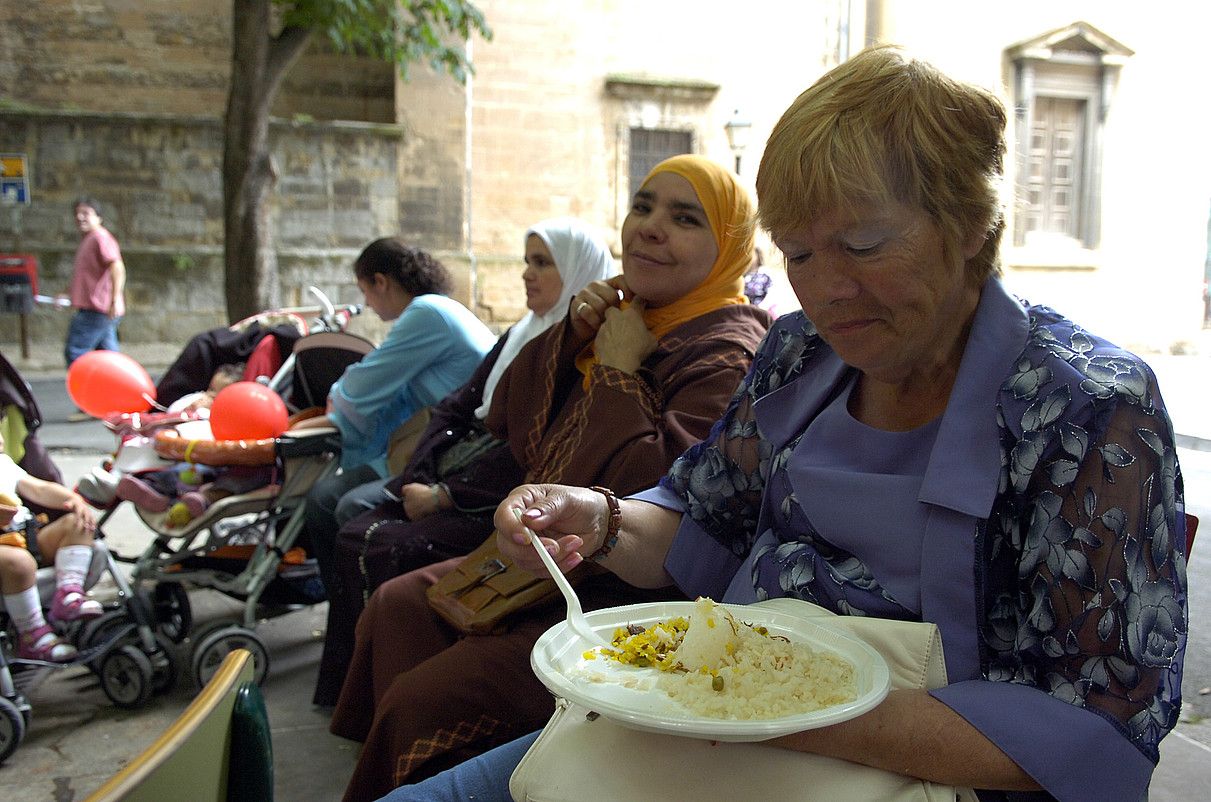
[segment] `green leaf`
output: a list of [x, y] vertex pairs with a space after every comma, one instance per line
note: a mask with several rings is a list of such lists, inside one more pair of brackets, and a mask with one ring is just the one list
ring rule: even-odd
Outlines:
[[492, 33], [482, 12], [469, 0], [272, 0], [281, 10], [283, 24], [310, 29], [324, 36], [337, 52], [358, 54], [395, 63], [406, 79], [410, 64], [423, 61], [463, 82], [474, 69], [462, 45], [474, 34], [490, 41]]

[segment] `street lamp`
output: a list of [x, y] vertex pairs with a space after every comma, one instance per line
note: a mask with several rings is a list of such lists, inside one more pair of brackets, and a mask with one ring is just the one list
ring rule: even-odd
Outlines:
[[730, 119], [724, 126], [728, 141], [735, 158], [735, 171], [738, 176], [741, 168], [741, 155], [748, 144], [752, 126], [751, 121], [741, 115], [737, 108]]

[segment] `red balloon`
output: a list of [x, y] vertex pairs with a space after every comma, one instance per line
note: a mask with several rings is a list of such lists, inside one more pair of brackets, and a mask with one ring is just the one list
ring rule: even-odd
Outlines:
[[210, 410], [210, 426], [216, 440], [260, 439], [277, 437], [287, 429], [289, 416], [284, 402], [275, 391], [256, 382], [240, 381], [223, 388], [215, 397]]
[[86, 353], [75, 360], [68, 369], [66, 380], [68, 394], [80, 409], [96, 417], [104, 417], [111, 414], [141, 412], [149, 409], [156, 398], [156, 388], [146, 370], [134, 359], [120, 352], [99, 350]]

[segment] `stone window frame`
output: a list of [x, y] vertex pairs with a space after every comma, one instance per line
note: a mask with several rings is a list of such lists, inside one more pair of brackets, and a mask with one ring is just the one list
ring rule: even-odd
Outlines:
[[[1079, 21], [1006, 48], [1005, 59], [1013, 100], [1013, 178], [1014, 196], [1007, 232], [1018, 260], [1036, 266], [1096, 266], [1101, 237], [1101, 181], [1105, 124], [1122, 66], [1135, 52], [1086, 22]], [[1083, 133], [1080, 143], [1079, 190], [1075, 205], [1079, 221], [1075, 236], [1054, 235], [1046, 238], [1028, 238], [1021, 209], [1026, 197], [1029, 146], [1037, 109], [1037, 99], [1077, 100], [1084, 106]]]
[[647, 75], [616, 74], [605, 77], [604, 88], [607, 99], [607, 122], [613, 129], [614, 157], [613, 183], [614, 205], [614, 228], [618, 231], [631, 205], [630, 180], [630, 145], [632, 129], [656, 130], [690, 134], [690, 153], [703, 154], [706, 127], [712, 119], [711, 107], [720, 88], [718, 84], [694, 79], [658, 77]]

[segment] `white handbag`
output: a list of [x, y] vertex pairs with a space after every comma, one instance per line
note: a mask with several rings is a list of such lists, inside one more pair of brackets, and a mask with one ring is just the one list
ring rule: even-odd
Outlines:
[[[731, 802], [744, 799], [809, 800], [846, 800], [850, 802], [975, 802], [973, 791], [941, 785], [838, 759], [749, 743], [716, 742], [627, 729], [563, 699], [557, 699], [556, 711], [510, 777], [510, 791], [516, 802], [581, 802], [587, 799], [616, 802], [655, 798], [699, 802]], [[878, 650], [890, 668], [892, 689], [933, 689], [947, 684], [940, 634], [933, 624], [836, 615], [815, 605], [792, 599], [775, 599], [760, 604], [785, 609], [803, 617], [829, 617], [828, 625], [842, 627]]]

